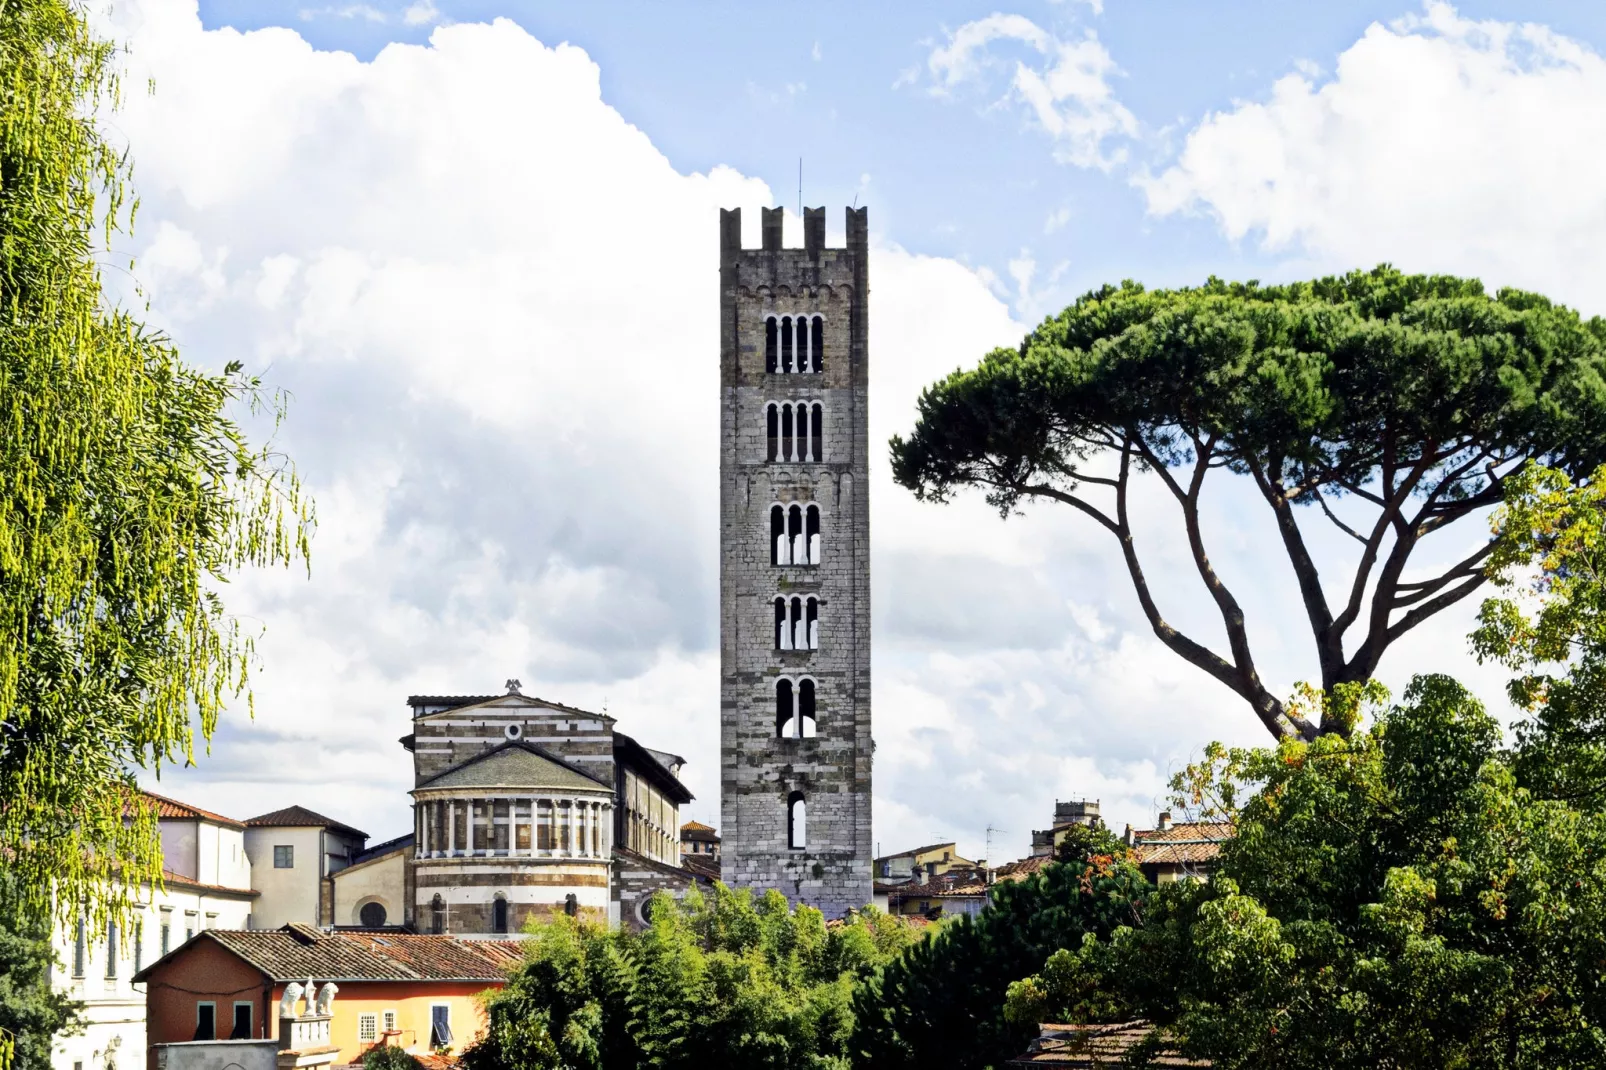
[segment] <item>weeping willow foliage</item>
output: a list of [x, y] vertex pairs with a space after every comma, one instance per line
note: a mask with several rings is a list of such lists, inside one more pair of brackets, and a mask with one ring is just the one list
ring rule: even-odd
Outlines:
[[128, 158], [102, 137], [95, 116], [118, 100], [114, 46], [93, 33], [77, 0], [0, 0], [0, 857], [17, 879], [24, 916], [86, 917], [95, 930], [128, 907], [137, 886], [161, 881], [161, 857], [154, 814], [134, 789], [136, 772], [193, 760], [197, 733], [209, 740], [224, 702], [248, 691], [253, 635], [227, 614], [219, 592], [229, 575], [247, 566], [287, 565], [305, 559], [313, 514], [292, 468], [279, 454], [251, 445], [229, 414], [245, 410], [281, 417], [283, 407], [232, 362], [220, 376], [188, 367], [170, 342], [115, 306], [103, 291], [99, 258], [132, 222]]

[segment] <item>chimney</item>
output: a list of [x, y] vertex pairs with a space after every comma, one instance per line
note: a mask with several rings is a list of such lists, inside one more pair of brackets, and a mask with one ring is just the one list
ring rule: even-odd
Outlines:
[[1161, 811], [1158, 816], [1158, 831], [1167, 831], [1171, 828], [1172, 820], [1172, 813], [1168, 810], [1166, 811]]
[[1133, 828], [1131, 824], [1127, 823], [1125, 827], [1125, 831], [1123, 835], [1123, 842], [1129, 847], [1133, 845], [1135, 841], [1135, 836]]

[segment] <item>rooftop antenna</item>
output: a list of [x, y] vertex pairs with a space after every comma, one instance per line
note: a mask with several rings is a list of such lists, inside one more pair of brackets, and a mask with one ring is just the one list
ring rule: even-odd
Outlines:
[[986, 884], [992, 884], [992, 872], [996, 867], [994, 863], [994, 854], [991, 845], [994, 833], [1008, 832], [994, 827], [989, 824], [985, 830], [986, 860]]

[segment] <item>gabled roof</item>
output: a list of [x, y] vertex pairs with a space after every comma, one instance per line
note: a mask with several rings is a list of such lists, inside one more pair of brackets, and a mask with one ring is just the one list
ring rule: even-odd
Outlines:
[[477, 754], [418, 784], [414, 791], [461, 788], [514, 788], [523, 790], [594, 791], [611, 791], [614, 787], [542, 747], [526, 740], [511, 740]]
[[347, 869], [397, 853], [409, 850], [414, 846], [414, 833], [409, 833], [368, 847], [352, 857]]
[[688, 821], [680, 826], [680, 839], [685, 842], [703, 842], [720, 843], [720, 838], [714, 828], [695, 821]]
[[[508, 692], [503, 694], [485, 695], [410, 695], [406, 702], [414, 709], [414, 718], [420, 720], [447, 713], [456, 713], [468, 708], [508, 699], [521, 700], [513, 708], [541, 707], [568, 714], [611, 722], [616, 720], [606, 713], [596, 713], [516, 692]], [[419, 707], [445, 707], [426, 714], [418, 713]]]
[[615, 761], [644, 775], [669, 797], [679, 804], [691, 802], [695, 798], [674, 772], [663, 764], [652, 752], [628, 735], [615, 730], [613, 734]]
[[241, 822], [170, 798], [146, 791], [139, 793], [155, 805], [158, 819], [176, 819], [199, 820], [241, 830], [246, 826]]
[[246, 820], [245, 825], [251, 827], [312, 827], [329, 829], [366, 839], [367, 834], [352, 827], [298, 805], [288, 807], [257, 816]]
[[997, 867], [993, 872], [994, 881], [1016, 881], [1023, 880], [1055, 862], [1051, 855], [1042, 855], [1029, 857]]
[[506, 981], [510, 968], [522, 959], [522, 947], [516, 942], [466, 941], [447, 936], [386, 932], [324, 932], [303, 924], [292, 924], [276, 930], [206, 930], [134, 976], [143, 983], [155, 971], [203, 940], [211, 940], [275, 982], [312, 979], [317, 982], [390, 981], [460, 981], [494, 983]]
[[956, 842], [945, 842], [924, 846], [879, 857], [874, 860], [878, 862], [898, 858], [915, 856], [947, 848], [957, 857]]

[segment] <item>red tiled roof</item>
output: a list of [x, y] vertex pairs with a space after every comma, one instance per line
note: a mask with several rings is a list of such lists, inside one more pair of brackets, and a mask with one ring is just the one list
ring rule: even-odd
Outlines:
[[[1154, 1027], [1148, 1022], [1135, 1021], [1117, 1024], [1073, 1025], [1043, 1024], [1039, 1035], [1022, 1055], [1009, 1062], [1009, 1066], [1055, 1066], [1073, 1070], [1125, 1066], [1130, 1052], [1154, 1033]], [[1208, 1070], [1212, 1063], [1183, 1058], [1171, 1047], [1163, 1046], [1143, 1065], [1161, 1068], [1192, 1068]]]
[[711, 855], [703, 854], [683, 854], [681, 858], [682, 867], [705, 880], [713, 881], [721, 879], [722, 869], [719, 859]]
[[255, 898], [261, 895], [259, 891], [248, 888], [240, 888], [202, 883], [163, 866], [162, 875], [164, 886], [168, 888], [179, 888], [240, 898]]
[[246, 820], [245, 825], [252, 827], [314, 827], [331, 829], [366, 839], [367, 834], [352, 827], [298, 805], [294, 805], [254, 817]]
[[1132, 836], [1134, 853], [1139, 864], [1170, 865], [1209, 864], [1218, 856], [1222, 844], [1232, 837], [1232, 826], [1226, 822], [1186, 823], [1172, 824], [1167, 829], [1134, 830]]
[[513, 941], [466, 941], [444, 936], [388, 932], [323, 932], [306, 925], [292, 924], [276, 930], [207, 930], [135, 976], [140, 981], [200, 940], [213, 941], [276, 982], [312, 978], [319, 981], [463, 981], [493, 983], [505, 981], [510, 969], [522, 961], [522, 945]]
[[993, 871], [994, 881], [1020, 881], [1038, 872], [1054, 861], [1050, 855], [1033, 856], [1003, 865]]
[[244, 823], [170, 798], [146, 791], [140, 791], [143, 797], [155, 804], [158, 819], [178, 819], [201, 820], [237, 829], [244, 829]]

